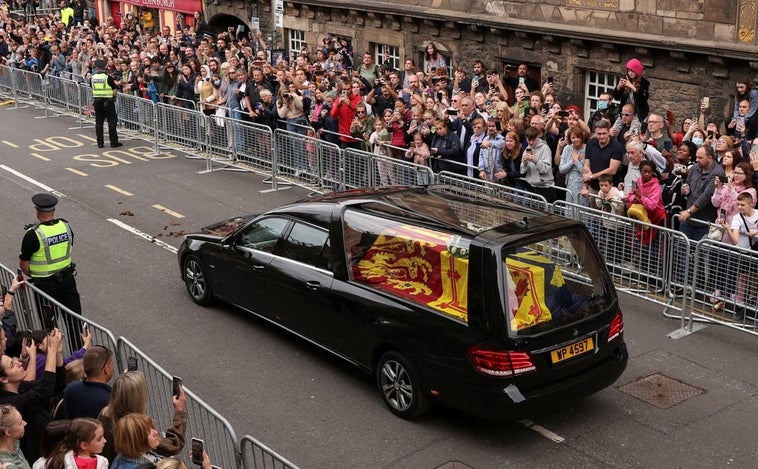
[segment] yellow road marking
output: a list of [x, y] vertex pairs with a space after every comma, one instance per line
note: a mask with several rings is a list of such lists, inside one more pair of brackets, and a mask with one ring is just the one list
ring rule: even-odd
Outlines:
[[71, 172], [78, 175], [83, 176], [88, 176], [88, 174], [81, 171], [77, 170], [73, 168], [67, 167], [66, 169]]
[[152, 206], [158, 210], [162, 211], [167, 214], [168, 214], [177, 218], [184, 218], [184, 215], [181, 214], [177, 212], [171, 210], [158, 204]]
[[51, 160], [37, 153], [31, 153], [31, 155], [44, 161], [49, 161]]
[[11, 147], [14, 148], [18, 148], [18, 145], [15, 144], [6, 140], [1, 141], [6, 145]]
[[97, 142], [96, 138], [94, 138], [90, 136], [83, 134], [76, 134], [80, 137], [84, 139], [89, 140], [93, 142]]
[[112, 185], [108, 185], [110, 184], [106, 185], [105, 186], [105, 187], [117, 192], [118, 192], [126, 196], [133, 196], [133, 194], [127, 191]]

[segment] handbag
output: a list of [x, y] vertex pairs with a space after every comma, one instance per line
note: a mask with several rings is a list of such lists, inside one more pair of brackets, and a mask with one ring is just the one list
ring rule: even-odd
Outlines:
[[720, 226], [716, 224], [709, 224], [709, 230], [707, 234], [707, 239], [715, 241], [720, 241], [723, 239], [723, 235], [725, 231], [724, 227]]
[[742, 220], [748, 234], [749, 243], [750, 243], [751, 250], [756, 251], [758, 251], [758, 241], [755, 241], [749, 234], [750, 230], [745, 218], [741, 213], [740, 216]]
[[217, 126], [222, 127], [224, 127], [224, 123], [225, 123], [224, 117], [226, 117], [226, 108], [222, 107], [217, 107], [215, 113], [215, 119]]

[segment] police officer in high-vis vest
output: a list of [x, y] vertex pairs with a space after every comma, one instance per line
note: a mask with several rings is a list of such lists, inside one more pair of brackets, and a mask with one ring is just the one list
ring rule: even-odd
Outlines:
[[[38, 222], [27, 229], [23, 239], [19, 260], [19, 266], [27, 278], [31, 278], [33, 285], [75, 313], [81, 314], [81, 304], [75, 278], [75, 265], [71, 258], [74, 236], [69, 224], [65, 219], [55, 218], [55, 209], [59, 199], [50, 194], [42, 193], [33, 196], [32, 201], [35, 205]], [[72, 346], [78, 345], [80, 337], [79, 321], [66, 317], [66, 334]], [[52, 318], [42, 318], [46, 328], [52, 326], [46, 323]]]
[[108, 122], [110, 146], [114, 148], [124, 145], [119, 142], [116, 128], [117, 120], [117, 116], [115, 105], [116, 84], [112, 77], [105, 73], [104, 70], [107, 64], [104, 60], [100, 59], [95, 61], [95, 73], [92, 74], [91, 79], [92, 93], [93, 93], [96, 122], [95, 126], [98, 148], [104, 148], [104, 140], [103, 129], [106, 118]]

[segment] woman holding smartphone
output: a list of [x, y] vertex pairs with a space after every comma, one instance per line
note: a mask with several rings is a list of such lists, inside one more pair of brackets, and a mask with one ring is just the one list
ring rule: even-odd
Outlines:
[[649, 113], [649, 105], [648, 103], [650, 82], [643, 76], [644, 67], [640, 60], [636, 58], [631, 58], [626, 65], [626, 75], [621, 77], [616, 87], [613, 92], [613, 98], [621, 103], [621, 106], [628, 103], [634, 104], [637, 116], [641, 122], [645, 120]]
[[[733, 218], [737, 213], [737, 196], [743, 192], [748, 192], [756, 201], [756, 190], [753, 186], [753, 171], [751, 165], [747, 163], [739, 163], [731, 171], [732, 177], [730, 179], [726, 176], [715, 179], [715, 189], [711, 199], [711, 203], [717, 210], [719, 214], [719, 218], [725, 221], [730, 225]], [[723, 160], [728, 163], [734, 157], [728, 151]], [[730, 243], [728, 236], [725, 232], [721, 242]], [[725, 165], [725, 171], [728, 169]]]
[[[102, 455], [112, 462], [118, 448], [118, 444], [114, 442], [114, 434], [117, 423], [129, 414], [146, 414], [148, 396], [147, 385], [144, 374], [138, 371], [128, 371], [118, 376], [114, 382], [111, 393], [111, 401], [101, 412], [98, 418], [103, 425], [106, 442]], [[172, 396], [172, 402], [175, 409], [171, 427], [165, 431], [165, 437], [159, 436], [159, 443], [154, 449], [156, 453], [162, 456], [170, 456], [180, 453], [184, 447], [187, 424], [186, 398], [182, 387], [178, 396]]]

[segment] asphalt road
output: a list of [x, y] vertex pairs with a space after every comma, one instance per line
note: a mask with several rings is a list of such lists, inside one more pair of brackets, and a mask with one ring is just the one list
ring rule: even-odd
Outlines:
[[[239, 436], [249, 433], [303, 468], [434, 468], [455, 460], [474, 468], [567, 467], [676, 468], [755, 467], [758, 454], [756, 439], [758, 416], [758, 337], [713, 326], [676, 341], [666, 337], [680, 322], [663, 318], [658, 306], [622, 295], [626, 338], [632, 358], [619, 382], [575, 407], [537, 420], [532, 428], [522, 423], [491, 423], [439, 408], [415, 423], [398, 419], [384, 409], [371, 378], [280, 330], [233, 308], [222, 306], [202, 308], [188, 300], [171, 247], [177, 247], [181, 234], [233, 215], [258, 212], [307, 196], [300, 188], [265, 194], [261, 175], [224, 171], [205, 173], [205, 162], [174, 151], [151, 157], [150, 143], [124, 138], [125, 146], [115, 151], [96, 149], [93, 129], [81, 129], [71, 118], [41, 118], [42, 111], [0, 106], [0, 194], [2, 198], [0, 263], [15, 267], [24, 224], [35, 221], [30, 196], [48, 187], [62, 195], [57, 215], [70, 221], [76, 233], [75, 259], [85, 315], [129, 339], [168, 370], [183, 377], [186, 385], [229, 419]], [[658, 372], [703, 392], [665, 410], [622, 392], [619, 387]], [[156, 236], [168, 245], [146, 241], [127, 227]]]

